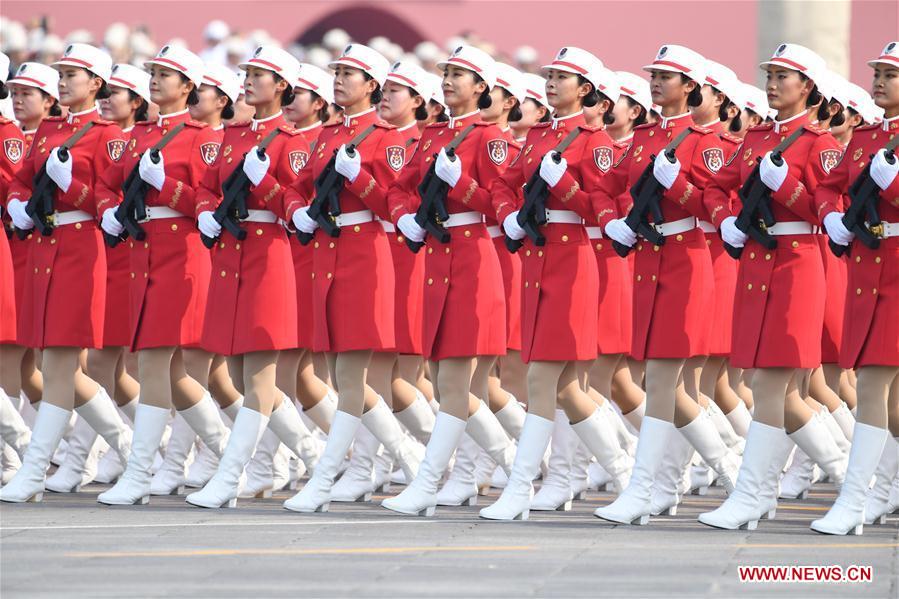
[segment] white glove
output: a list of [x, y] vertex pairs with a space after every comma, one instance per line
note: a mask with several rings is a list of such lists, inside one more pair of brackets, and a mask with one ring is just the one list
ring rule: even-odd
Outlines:
[[146, 151], [142, 156], [139, 163], [139, 174], [142, 180], [146, 182], [159, 191], [161, 191], [165, 181], [165, 175], [163, 154], [159, 153], [159, 163], [154, 163], [150, 157], [150, 151]]
[[720, 229], [722, 238], [724, 242], [734, 247], [743, 247], [748, 239], [748, 235], [739, 230], [735, 225], [736, 217], [731, 215], [723, 220]]
[[420, 243], [424, 240], [426, 232], [415, 220], [413, 215], [408, 213], [403, 215], [398, 219], [397, 226], [405, 237], [414, 242]]
[[877, 152], [872, 160], [870, 169], [871, 177], [883, 191], [890, 187], [899, 172], [899, 159], [894, 157], [893, 164], [889, 164], [885, 159], [886, 150], [882, 149]]
[[503, 230], [508, 237], [514, 240], [519, 240], [523, 239], [525, 235], [525, 231], [518, 223], [517, 218], [520, 211], [514, 211], [505, 218], [503, 222]]
[[605, 227], [605, 234], [610, 238], [626, 246], [631, 247], [636, 243], [637, 237], [636, 233], [626, 225], [623, 218], [611, 220]]
[[854, 234], [846, 228], [842, 221], [843, 213], [832, 212], [824, 217], [823, 223], [828, 235], [833, 242], [839, 245], [848, 245], [854, 238]]
[[675, 162], [671, 163], [665, 155], [662, 153], [655, 158], [653, 168], [653, 175], [666, 189], [670, 189], [676, 180], [681, 168], [681, 164], [675, 156]]
[[201, 233], [207, 237], [212, 238], [217, 238], [221, 234], [222, 228], [220, 224], [215, 219], [212, 211], [204, 211], [199, 214], [198, 219], [198, 227]]
[[59, 148], [55, 148], [50, 154], [46, 163], [46, 171], [51, 178], [63, 192], [67, 192], [72, 182], [72, 169], [73, 159], [70, 153], [67, 161], [63, 162], [58, 158]]
[[253, 146], [246, 155], [243, 164], [243, 170], [254, 186], [258, 186], [267, 172], [270, 166], [270, 159], [266, 153], [264, 160], [260, 160], [257, 153], [257, 146]]
[[352, 157], [347, 153], [345, 144], [338, 149], [335, 161], [335, 170], [352, 183], [359, 175], [361, 167], [361, 156], [357, 147]]
[[292, 220], [297, 230], [307, 234], [313, 234], [319, 224], [307, 214], [309, 207], [307, 206], [299, 209], [293, 214]]
[[543, 158], [540, 165], [540, 171], [539, 176], [551, 187], [555, 187], [563, 176], [567, 169], [567, 161], [563, 156], [558, 164], [550, 156], [555, 152], [548, 152]]
[[101, 223], [102, 230], [112, 236], [119, 236], [124, 231], [124, 227], [115, 216], [116, 208], [108, 208], [103, 213]]
[[7, 210], [15, 227], [22, 230], [29, 230], [34, 227], [34, 223], [31, 217], [27, 215], [25, 208], [27, 204], [26, 202], [16, 199], [11, 199], [8, 203]]
[[459, 156], [455, 156], [452, 160], [448, 157], [444, 148], [440, 150], [436, 159], [435, 166], [435, 174], [442, 180], [447, 183], [450, 187], [454, 187], [458, 182], [462, 172], [461, 160]]
[[764, 157], [760, 164], [760, 177], [762, 181], [770, 190], [775, 192], [779, 190], [787, 176], [788, 170], [788, 165], [784, 159], [780, 167], [776, 166], [771, 158], [772, 152], [769, 151]]

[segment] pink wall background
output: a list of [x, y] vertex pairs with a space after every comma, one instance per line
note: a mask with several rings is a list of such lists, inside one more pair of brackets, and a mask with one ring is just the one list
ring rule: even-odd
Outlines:
[[[76, 28], [90, 29], [99, 37], [108, 24], [119, 20], [130, 25], [141, 23], [148, 25], [158, 43], [173, 37], [185, 38], [195, 49], [200, 47], [202, 26], [217, 17], [244, 31], [261, 27], [284, 43], [295, 39], [332, 13], [354, 7], [374, 8], [391, 13], [423, 37], [443, 45], [448, 38], [467, 29], [494, 43], [500, 51], [511, 52], [521, 44], [533, 45], [544, 59], [548, 59], [562, 45], [578, 45], [595, 52], [611, 69], [636, 71], [651, 60], [661, 43], [681, 43], [733, 68], [742, 80], [756, 81], [757, 33], [759, 26], [757, 0], [692, 0], [667, 2], [644, 0], [590, 2], [550, 1], [445, 0], [441, 2], [413, 0], [355, 2], [351, 1], [215, 0], [156, 0], [152, 2], [91, 0], [85, 1], [65, 1], [3, 0], [1, 14], [24, 22], [40, 14], [51, 15], [54, 32], [62, 35]], [[867, 87], [869, 72], [864, 61], [876, 55], [886, 42], [899, 37], [899, 3], [894, 0], [852, 0], [850, 56], [850, 78]], [[378, 34], [391, 35], [370, 17], [361, 19], [346, 18], [344, 27], [362, 41]]]

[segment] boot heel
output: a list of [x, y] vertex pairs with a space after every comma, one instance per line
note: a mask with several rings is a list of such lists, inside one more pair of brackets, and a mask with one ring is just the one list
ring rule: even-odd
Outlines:
[[150, 499], [149, 495], [147, 495], [140, 497], [135, 503], [135, 505], [145, 505], [149, 504], [149, 499]]
[[372, 494], [371, 492], [367, 492], [362, 495], [358, 497], [354, 500], [354, 502], [361, 503], [366, 503], [371, 502]]
[[272, 489], [265, 489], [255, 494], [254, 498], [259, 499], [268, 499], [272, 497], [273, 491]]
[[579, 492], [575, 494], [574, 493], [573, 500], [578, 501], [582, 501], [586, 499], [586, 491], [579, 491]]
[[237, 497], [230, 499], [221, 507], [227, 507], [225, 508], [233, 509], [237, 507]]
[[760, 519], [763, 519], [774, 520], [776, 515], [776, 508], [768, 511], [764, 513], [760, 516]]
[[295, 481], [291, 481], [288, 485], [288, 489], [291, 491], [295, 491], [300, 488], [299, 487], [299, 480], [293, 480]]
[[800, 492], [796, 499], [800, 500], [804, 500], [808, 498], [809, 494], [809, 493], [808, 489], [807, 489]]
[[709, 487], [707, 486], [701, 486], [694, 489], [691, 492], [691, 494], [700, 496], [704, 496], [707, 495]]
[[[390, 491], [391, 485], [389, 481], [384, 483], [380, 486], [374, 489], [374, 493], [387, 493]], [[364, 501], [370, 501], [371, 493], [367, 494], [369, 498]]]
[[478, 487], [478, 495], [486, 497], [487, 496], [489, 496], [490, 489], [490, 485], [485, 485]]
[[417, 515], [421, 517], [434, 517], [436, 510], [436, 506], [429, 506], [419, 511]]
[[676, 504], [663, 509], [659, 514], [661, 516], [676, 516], [677, 512], [677, 506]]
[[318, 512], [319, 513], [325, 513], [329, 512], [330, 503], [328, 502], [327, 502], [317, 507], [313, 512], [314, 513]]
[[650, 517], [647, 513], [647, 515], [642, 515], [640, 516], [636, 519], [631, 522], [632, 525], [646, 525], [650, 522]]
[[756, 530], [758, 524], [758, 520], [751, 520], [747, 522], [740, 525], [739, 528], [741, 530], [747, 530], [749, 531]]
[[882, 525], [886, 524], [886, 514], [882, 514], [871, 523], [877, 525]]
[[[476, 506], [478, 502], [478, 495], [473, 496], [469, 497], [463, 501], [460, 505], [470, 507]], [[885, 517], [883, 519], [885, 522]]]
[[566, 512], [571, 511], [572, 507], [572, 502], [573, 501], [569, 500], [557, 507], [555, 511], [559, 511]]
[[79, 493], [81, 490], [81, 484], [76, 484], [70, 492], [73, 493]]
[[184, 495], [186, 491], [186, 487], [183, 485], [174, 489], [170, 494], [170, 495], [181, 496], [179, 495]]
[[529, 519], [529, 509], [526, 509], [512, 519], [515, 520], [525, 521]]
[[34, 495], [25, 502], [28, 503], [38, 503], [42, 502], [43, 496], [43, 492], [39, 492]]
[[863, 533], [863, 524], [859, 524], [847, 532], [848, 535], [852, 535], [861, 536]]

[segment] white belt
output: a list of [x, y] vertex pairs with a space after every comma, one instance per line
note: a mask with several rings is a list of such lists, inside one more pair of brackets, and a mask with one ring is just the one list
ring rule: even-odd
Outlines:
[[60, 226], [93, 220], [93, 217], [87, 212], [79, 210], [72, 210], [74, 211], [54, 212], [52, 216], [52, 224], [55, 226]]
[[369, 210], [362, 210], [343, 214], [334, 217], [335, 224], [339, 227], [350, 226], [371, 222], [375, 219], [373, 212]]
[[569, 210], [554, 210], [546, 209], [546, 224], [581, 224], [584, 222], [577, 213]]
[[504, 234], [500, 226], [496, 225], [487, 226], [487, 231], [491, 238], [497, 238], [503, 236]]
[[[877, 236], [880, 238], [888, 238], [895, 237], [899, 236], [899, 223], [881, 222], [882, 234]], [[870, 228], [872, 226], [868, 223], [865, 224]]]
[[706, 233], [717, 233], [716, 227], [712, 223], [703, 220], [699, 220], [698, 223], [701, 230]]
[[396, 229], [394, 225], [390, 222], [389, 221], [381, 220], [381, 225], [385, 232], [390, 233], [395, 233]]
[[241, 220], [244, 222], [274, 223], [278, 223], [278, 218], [275, 213], [267, 210], [259, 210], [249, 209], [247, 218]]
[[442, 223], [445, 228], [449, 228], [474, 224], [483, 223], [483, 217], [481, 213], [472, 211], [473, 212], [467, 212], [450, 214], [448, 219]]
[[142, 222], [159, 219], [176, 218], [188, 218], [187, 216], [171, 208], [162, 206], [146, 206], [146, 218], [140, 222]]
[[696, 228], [696, 219], [693, 217], [689, 217], [679, 220], [656, 225], [652, 225], [660, 235], [667, 236], [683, 233], [692, 230]]
[[802, 221], [797, 221], [793, 222], [781, 222], [767, 228], [766, 230], [769, 235], [779, 236], [784, 235], [793, 235], [812, 234], [815, 228], [809, 223]]
[[598, 226], [589, 226], [585, 228], [589, 239], [602, 239], [603, 237], [602, 228]]

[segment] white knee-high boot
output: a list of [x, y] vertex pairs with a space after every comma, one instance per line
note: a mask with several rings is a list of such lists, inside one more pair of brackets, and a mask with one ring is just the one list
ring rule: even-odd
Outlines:
[[98, 496], [98, 502], [109, 505], [128, 505], [148, 503], [150, 494], [151, 469], [160, 441], [170, 416], [170, 409], [141, 404], [137, 408], [135, 419], [135, 429], [130, 454], [125, 471], [113, 487]]
[[45, 401], [38, 411], [29, 443], [22, 460], [22, 466], [10, 482], [0, 490], [0, 501], [17, 503], [33, 501], [38, 502], [42, 500], [46, 473], [52, 455], [60, 441], [73, 412], [58, 407]]

